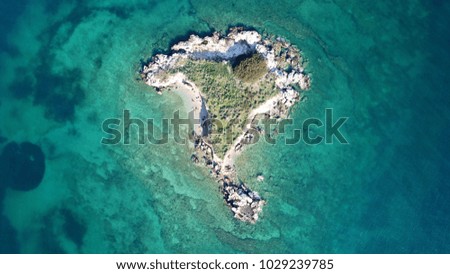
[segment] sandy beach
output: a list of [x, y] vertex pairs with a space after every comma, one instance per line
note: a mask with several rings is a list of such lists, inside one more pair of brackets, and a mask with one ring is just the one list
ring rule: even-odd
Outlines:
[[179, 73], [173, 76], [172, 76], [170, 80], [171, 84], [171, 92], [181, 97], [187, 112], [190, 113], [192, 110], [194, 119], [201, 121], [199, 122], [195, 121], [194, 126], [194, 130], [197, 135], [203, 136], [204, 134], [201, 124], [208, 116], [207, 109], [199, 89], [195, 84], [186, 80], [183, 74]]

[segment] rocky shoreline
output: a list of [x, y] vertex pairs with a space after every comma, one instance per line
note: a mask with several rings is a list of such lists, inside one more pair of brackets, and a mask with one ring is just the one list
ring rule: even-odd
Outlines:
[[[180, 88], [192, 91], [192, 101], [196, 103], [195, 109], [202, 108], [194, 114], [203, 123], [207, 117], [206, 107], [201, 91], [181, 73], [172, 74], [168, 72], [182, 66], [188, 60], [205, 60], [217, 62], [227, 62], [244, 55], [258, 53], [267, 61], [267, 74], [274, 76], [276, 88], [281, 92], [257, 108], [252, 110], [248, 118], [249, 122], [222, 159], [214, 153], [214, 147], [205, 140], [207, 133], [201, 125], [193, 133], [195, 152], [191, 157], [191, 161], [205, 166], [210, 169], [211, 173], [218, 181], [225, 201], [234, 213], [235, 218], [246, 222], [255, 223], [258, 219], [265, 202], [257, 192], [251, 190], [237, 178], [234, 162], [235, 158], [251, 140], [255, 132], [263, 133], [261, 128], [253, 121], [261, 114], [266, 118], [281, 119], [288, 117], [290, 107], [300, 100], [301, 96], [296, 89], [307, 90], [310, 86], [310, 77], [304, 72], [300, 51], [283, 39], [271, 37], [263, 38], [257, 31], [247, 31], [241, 28], [233, 28], [224, 36], [218, 33], [202, 38], [193, 34], [187, 41], [180, 42], [172, 47], [173, 52], [169, 55], [158, 54], [146, 65], [141, 69], [141, 76], [147, 85], [154, 87], [160, 93], [167, 88]], [[258, 176], [258, 181], [264, 180], [263, 176]]]

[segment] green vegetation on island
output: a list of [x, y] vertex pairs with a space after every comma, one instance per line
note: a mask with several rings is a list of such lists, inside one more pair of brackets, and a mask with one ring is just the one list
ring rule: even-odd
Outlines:
[[209, 113], [209, 117], [212, 122], [211, 130], [207, 138], [208, 142], [214, 145], [215, 153], [222, 158], [226, 153], [235, 139], [242, 133], [251, 110], [257, 107], [280, 92], [276, 86], [272, 75], [267, 73], [268, 72], [265, 60], [256, 54], [242, 60], [233, 68], [229, 62], [218, 62], [202, 60], [188, 60], [185, 64], [178, 68], [172, 72], [182, 72], [188, 79], [196, 84], [203, 94]]

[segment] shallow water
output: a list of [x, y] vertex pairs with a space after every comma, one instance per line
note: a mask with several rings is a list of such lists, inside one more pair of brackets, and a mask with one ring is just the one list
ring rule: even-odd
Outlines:
[[[1, 145], [11, 141], [22, 142], [27, 141], [40, 145], [46, 156], [46, 170], [44, 179], [38, 188], [26, 193], [1, 188], [2, 212], [0, 220], [0, 252], [27, 253], [379, 253], [449, 253], [450, 172], [448, 68], [450, 36], [448, 32], [450, 5], [444, 1], [407, 1], [398, 4], [386, 1], [280, 1], [276, 5], [269, 1], [103, 1], [7, 1], [1, 3], [0, 116], [0, 136], [6, 139]], [[174, 95], [158, 96], [136, 79], [140, 62], [157, 52], [167, 51], [170, 45], [192, 33], [209, 33], [214, 30], [224, 31], [230, 26], [241, 24], [284, 37], [301, 48], [308, 62], [307, 69], [313, 76], [313, 87], [307, 94], [308, 99], [293, 110], [294, 126], [284, 134], [289, 136], [307, 117], [324, 117], [326, 108], [332, 108], [336, 117], [350, 117], [342, 131], [351, 144], [283, 145], [281, 141], [274, 145], [261, 142], [248, 149], [238, 160], [240, 177], [268, 201], [261, 219], [255, 226], [237, 222], [223, 203], [217, 185], [207, 172], [189, 163], [191, 147], [171, 143], [164, 145], [102, 145], [102, 120], [119, 116], [128, 108], [134, 117], [155, 119], [156, 123], [181, 107], [183, 101]], [[267, 180], [259, 184], [255, 178], [261, 172]]]

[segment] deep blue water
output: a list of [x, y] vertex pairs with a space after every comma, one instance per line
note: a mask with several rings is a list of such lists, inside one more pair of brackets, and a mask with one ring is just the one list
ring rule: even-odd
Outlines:
[[[28, 151], [16, 150], [1, 158], [0, 194], [1, 200], [0, 233], [0, 253], [450, 253], [450, 247], [450, 131], [449, 54], [450, 36], [450, 3], [443, 1], [311, 1], [202, 1], [55, 1], [4, 1], [0, 4], [0, 88], [0, 149], [12, 142], [30, 142], [39, 146], [45, 155], [45, 176], [38, 187], [28, 191], [14, 189], [28, 175], [39, 174], [40, 165], [35, 162], [30, 169]], [[326, 108], [332, 108], [335, 115], [350, 118], [342, 129], [350, 144], [293, 145], [257, 143], [238, 159], [240, 177], [268, 201], [261, 219], [256, 225], [243, 224], [233, 219], [217, 191], [217, 185], [204, 171], [189, 162], [190, 148], [173, 144], [162, 146], [109, 146], [101, 145], [101, 124], [104, 119], [119, 116], [124, 109], [130, 109], [135, 117], [161, 119], [180, 107], [181, 99], [174, 96], [158, 96], [136, 79], [140, 61], [148, 58], [154, 53], [167, 51], [170, 45], [190, 33], [208, 33], [241, 24], [265, 32], [285, 37], [301, 49], [308, 62], [307, 69], [313, 77], [312, 89], [306, 93], [308, 100], [297, 106], [292, 114], [296, 129], [308, 117], [323, 117]], [[261, 183], [256, 182], [256, 175], [262, 173], [267, 179]]]

